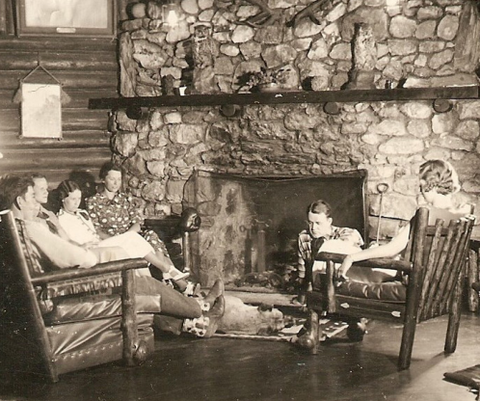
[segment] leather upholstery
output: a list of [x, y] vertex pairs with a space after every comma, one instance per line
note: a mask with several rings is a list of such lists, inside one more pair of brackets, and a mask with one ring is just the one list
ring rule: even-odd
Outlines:
[[[351, 297], [391, 302], [405, 303], [407, 287], [401, 281], [392, 281], [375, 284], [352, 281], [349, 281], [344, 283], [335, 290], [337, 295], [353, 296]], [[320, 290], [319, 276], [314, 282], [314, 290]]]
[[[4, 260], [18, 260], [22, 261], [23, 257], [13, 258], [8, 253], [0, 266], [8, 271], [13, 270], [18, 276], [7, 273], [3, 275], [9, 278], [13, 277], [6, 287], [9, 293], [22, 298], [8, 304], [9, 317], [3, 316], [1, 331], [5, 344], [1, 347], [3, 354], [0, 363], [7, 360], [19, 370], [49, 375], [53, 381], [57, 381], [60, 374], [126, 358], [124, 345], [126, 329], [123, 322], [121, 297], [119, 293], [122, 287], [122, 277], [120, 272], [100, 274], [84, 278], [74, 278], [32, 287], [30, 292], [32, 299], [25, 299], [25, 294], [20, 295], [16, 288], [15, 282], [24, 277], [20, 275], [21, 269]], [[136, 332], [135, 345], [139, 346], [145, 342], [147, 353], [154, 352], [153, 314], [161, 311], [160, 296], [145, 296], [135, 295], [136, 313], [134, 328]], [[29, 277], [38, 277], [51, 270], [27, 235], [22, 221], [17, 221], [18, 243], [20, 253], [25, 257], [22, 269], [28, 269]], [[28, 302], [35, 299], [39, 308]]]
[[[123, 344], [121, 326], [121, 317], [113, 317], [108, 319], [92, 320], [88, 321], [51, 326], [46, 328], [51, 346], [54, 361], [59, 374], [122, 359], [122, 352]], [[137, 314], [138, 333], [140, 339], [146, 341], [149, 352], [154, 350], [153, 339], [153, 316], [148, 314]]]
[[337, 289], [337, 294], [350, 296], [358, 298], [362, 298], [374, 300], [387, 301], [402, 303], [404, 303], [406, 299], [406, 287], [400, 281], [396, 281], [373, 284], [350, 281], [345, 283]]
[[[88, 296], [53, 299], [54, 306], [53, 311], [45, 317], [46, 324], [58, 324], [78, 322], [95, 319], [121, 316], [122, 308], [120, 295], [96, 295]], [[160, 301], [160, 295], [156, 296], [135, 295], [137, 313], [157, 313], [161, 312]]]

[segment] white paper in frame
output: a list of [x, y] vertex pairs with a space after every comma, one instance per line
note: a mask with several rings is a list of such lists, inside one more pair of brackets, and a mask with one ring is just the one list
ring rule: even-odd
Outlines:
[[21, 122], [22, 136], [33, 138], [62, 138], [61, 99], [61, 85], [57, 84], [45, 84], [21, 83], [22, 102], [21, 103]]

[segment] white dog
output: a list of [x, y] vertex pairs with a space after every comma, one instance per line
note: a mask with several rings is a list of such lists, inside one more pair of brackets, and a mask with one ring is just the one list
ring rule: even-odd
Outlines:
[[225, 295], [226, 306], [225, 313], [218, 326], [217, 332], [230, 333], [254, 334], [266, 334], [279, 331], [285, 327], [285, 319], [283, 314], [280, 310], [273, 308], [265, 308], [245, 304], [241, 299], [229, 295]]

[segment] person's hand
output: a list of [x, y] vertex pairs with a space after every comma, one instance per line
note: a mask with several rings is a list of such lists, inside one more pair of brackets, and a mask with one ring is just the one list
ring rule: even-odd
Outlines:
[[88, 250], [92, 248], [97, 246], [98, 244], [98, 242], [92, 241], [85, 243], [81, 246], [85, 249]]
[[468, 220], [476, 220], [476, 216], [472, 214], [468, 214], [460, 218], [460, 220], [466, 220], [468, 223]]
[[127, 231], [131, 232], [135, 232], [136, 233], [140, 232], [142, 228], [140, 223], [135, 223], [130, 226], [130, 227]]

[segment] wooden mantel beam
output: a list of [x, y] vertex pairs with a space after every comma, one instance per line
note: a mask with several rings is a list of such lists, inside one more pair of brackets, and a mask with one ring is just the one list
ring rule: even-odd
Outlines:
[[183, 96], [133, 97], [107, 98], [97, 98], [89, 100], [89, 109], [123, 109], [131, 107], [165, 107], [188, 106], [219, 106], [229, 104], [241, 105], [262, 104], [314, 103], [341, 102], [341, 103], [356, 102], [399, 101], [446, 99], [480, 99], [480, 86], [462, 86], [460, 87], [410, 88], [361, 90], [315, 91], [303, 91], [268, 93], [222, 94], [198, 94]]

